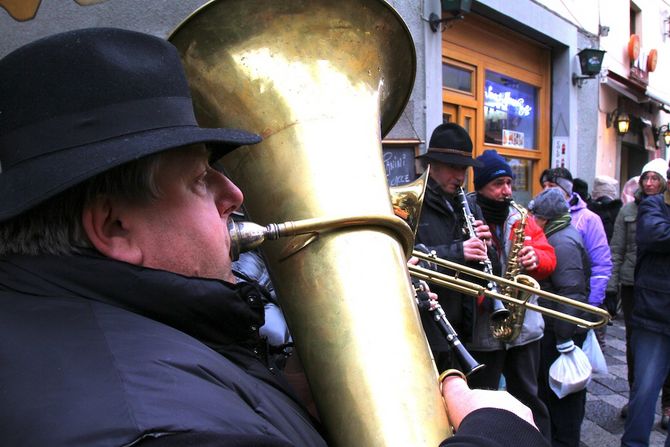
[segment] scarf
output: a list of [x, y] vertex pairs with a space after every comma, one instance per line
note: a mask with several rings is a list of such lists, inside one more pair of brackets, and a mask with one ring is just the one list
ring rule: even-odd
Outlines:
[[565, 213], [567, 214], [562, 215], [547, 222], [544, 229], [545, 236], [548, 238], [551, 235], [569, 226], [571, 221], [571, 217], [569, 213]]
[[484, 218], [488, 225], [489, 224], [502, 225], [508, 217], [509, 211], [509, 200], [502, 201], [494, 200], [485, 197], [477, 192], [476, 197], [477, 203], [480, 207], [483, 213]]

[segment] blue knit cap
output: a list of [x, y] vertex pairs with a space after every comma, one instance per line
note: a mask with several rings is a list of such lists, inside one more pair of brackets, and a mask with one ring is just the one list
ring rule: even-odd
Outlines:
[[514, 179], [515, 177], [510, 166], [503, 157], [498, 154], [496, 150], [485, 150], [482, 155], [481, 155], [475, 159], [482, 163], [482, 167], [474, 167], [474, 184], [475, 190], [479, 190], [491, 181], [499, 177], [508, 176]]

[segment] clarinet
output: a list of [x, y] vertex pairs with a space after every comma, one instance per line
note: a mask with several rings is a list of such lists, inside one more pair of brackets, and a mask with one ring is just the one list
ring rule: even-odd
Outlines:
[[421, 280], [411, 279], [415, 290], [415, 299], [420, 310], [428, 310], [432, 315], [433, 319], [437, 324], [455, 355], [463, 373], [467, 376], [485, 367], [485, 365], [477, 362], [462, 344], [457, 333], [447, 318], [446, 315], [439, 302], [434, 302], [432, 310], [428, 294], [428, 287], [425, 281]]
[[[458, 195], [465, 220], [465, 231], [469, 238], [477, 237], [474, 225], [475, 218], [472, 213], [463, 188], [459, 186]], [[509, 311], [499, 299], [492, 298], [492, 304], [491, 321], [496, 322], [501, 321], [510, 315]], [[493, 275], [493, 269], [490, 259], [487, 257], [485, 261], [481, 261], [479, 262], [482, 266], [485, 273]], [[496, 283], [490, 280], [487, 284], [487, 289], [493, 292], [499, 293], [498, 287]]]

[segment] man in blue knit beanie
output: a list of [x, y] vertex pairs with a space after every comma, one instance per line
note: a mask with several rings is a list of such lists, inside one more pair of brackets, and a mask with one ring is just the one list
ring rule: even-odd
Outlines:
[[[506, 160], [494, 150], [486, 150], [476, 159], [481, 164], [474, 167], [474, 181], [476, 202], [481, 209], [492, 234], [492, 242], [505, 275], [510, 268], [529, 275], [539, 280], [548, 277], [555, 268], [556, 261], [553, 247], [549, 244], [542, 230], [535, 222], [532, 216], [527, 216], [523, 230], [523, 247], [519, 249], [515, 261], [508, 258], [514, 242], [515, 231], [520, 228], [523, 209], [511, 205], [514, 174]], [[506, 380], [506, 389], [531, 409], [537, 426], [548, 440], [550, 435], [550, 422], [547, 407], [537, 395], [540, 354], [540, 341], [544, 332], [544, 320], [538, 312], [526, 311], [518, 333], [494, 336], [491, 330], [490, 311], [478, 318], [473, 337], [466, 345], [471, 354], [480, 362], [486, 364], [486, 368], [469, 379], [470, 386], [478, 388], [497, 388], [503, 373]], [[512, 327], [512, 321], [507, 321], [505, 326]], [[537, 302], [535, 295], [530, 301]]]

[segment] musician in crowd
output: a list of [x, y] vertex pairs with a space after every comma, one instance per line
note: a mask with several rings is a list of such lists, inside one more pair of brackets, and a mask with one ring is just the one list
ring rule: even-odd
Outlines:
[[[466, 225], [463, 208], [459, 202], [458, 194], [465, 181], [466, 173], [469, 167], [481, 165], [472, 156], [473, 146], [469, 135], [465, 129], [454, 123], [445, 123], [438, 126], [433, 132], [426, 152], [418, 157], [425, 166], [430, 166], [429, 176], [426, 187], [425, 195], [416, 235], [416, 244], [422, 244], [429, 250], [434, 251], [437, 257], [473, 267], [478, 269], [480, 263], [490, 258], [486, 244], [490, 244], [491, 236], [488, 226], [484, 223], [481, 211], [473, 198], [467, 199], [474, 218], [474, 229], [477, 236], [471, 237], [463, 232]], [[452, 325], [464, 342], [470, 338], [476, 307], [483, 307], [489, 304], [486, 300], [478, 300], [443, 287], [432, 285], [431, 290], [438, 294], [438, 300]], [[448, 344], [436, 327], [429, 314], [422, 312], [423, 326], [429, 341], [438, 369], [443, 370], [459, 366], [452, 355]], [[441, 270], [447, 274], [454, 273], [447, 270]]]
[[[544, 330], [544, 320], [540, 312], [526, 311], [520, 306], [509, 306], [512, 315], [497, 326], [491, 321], [488, 309], [478, 318], [472, 340], [467, 346], [471, 354], [487, 367], [470, 379], [469, 384], [476, 388], [497, 389], [503, 374], [507, 391], [532, 409], [537, 427], [549, 440], [550, 432], [549, 415], [546, 406], [538, 396], [537, 378], [539, 369], [540, 343]], [[495, 150], [487, 150], [476, 159], [482, 164], [474, 169], [474, 183], [476, 200], [491, 231], [493, 244], [502, 268], [502, 275], [510, 279], [517, 274], [527, 274], [538, 280], [545, 279], [554, 271], [556, 264], [554, 249], [547, 240], [543, 231], [525, 209], [516, 204], [512, 205], [512, 190], [514, 175], [510, 166]], [[538, 297], [533, 297], [529, 302], [536, 302]]]
[[541, 174], [540, 183], [545, 189], [558, 187], [568, 202], [572, 225], [579, 231], [588, 254], [591, 267], [591, 276], [589, 282], [589, 304], [599, 307], [604, 301], [607, 284], [611, 275], [612, 265], [611, 256], [606, 234], [602, 221], [595, 213], [588, 209], [586, 202], [576, 193], [572, 189], [572, 175], [568, 169], [561, 167], [546, 170]]
[[[270, 371], [265, 359], [266, 346], [257, 329], [264, 323], [264, 308], [256, 282], [236, 280], [232, 271], [227, 220], [243, 201], [241, 190], [209, 163], [239, 146], [256, 144], [261, 137], [241, 130], [200, 128], [195, 120], [189, 90], [176, 49], [164, 39], [127, 30], [96, 28], [61, 33], [29, 44], [0, 59], [0, 364], [0, 437], [4, 446], [88, 446], [131, 445], [141, 447], [200, 446], [326, 446], [319, 429], [286, 385], [280, 371]], [[451, 421], [458, 433], [442, 445], [534, 446], [543, 443], [527, 408], [507, 394], [469, 389], [461, 378], [448, 376], [441, 385]]]
[[[622, 446], [628, 447], [649, 445], [650, 434], [654, 423], [655, 409], [659, 393], [670, 372], [670, 293], [668, 289], [668, 278], [670, 274], [670, 192], [666, 189], [663, 193], [651, 195], [640, 201], [638, 208], [636, 233], [637, 253], [634, 275], [634, 302], [630, 324], [633, 329], [630, 342], [634, 355], [634, 378], [629, 400], [629, 407], [622, 439]], [[665, 447], [670, 447], [670, 437], [666, 433]]]
[[[590, 272], [588, 255], [579, 233], [571, 223], [571, 215], [563, 192], [558, 188], [547, 188], [532, 200], [529, 207], [538, 225], [542, 228], [549, 243], [555, 248], [556, 267], [549, 277], [539, 283], [542, 289], [577, 301], [587, 302]], [[552, 318], [546, 318], [544, 334], [541, 340], [540, 369], [538, 380], [540, 398], [544, 401], [549, 411], [551, 426], [551, 446], [579, 447], [580, 441], [581, 426], [585, 413], [586, 389], [570, 394], [559, 399], [549, 386], [549, 368], [560, 355], [571, 351], [577, 346], [581, 347], [586, 337], [586, 331], [572, 323]], [[583, 313], [566, 304], [540, 298], [540, 305], [579, 317], [585, 317]]]

